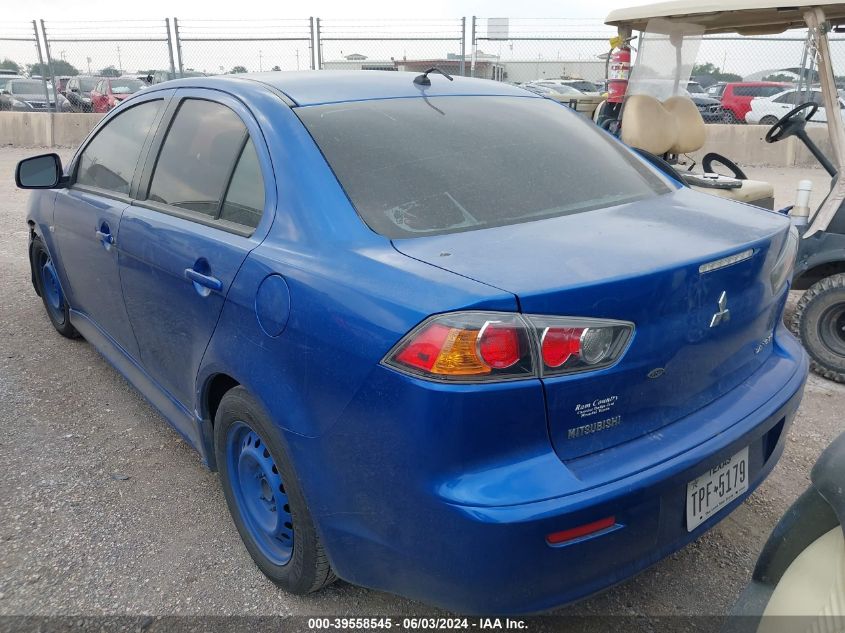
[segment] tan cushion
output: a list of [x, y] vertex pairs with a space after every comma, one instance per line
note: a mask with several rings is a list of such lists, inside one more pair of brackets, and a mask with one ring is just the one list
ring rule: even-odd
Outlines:
[[663, 155], [675, 145], [678, 137], [678, 127], [675, 116], [667, 110], [659, 100], [647, 95], [631, 95], [625, 101], [623, 111], [621, 127], [621, 138], [623, 142], [632, 147], [644, 150], [656, 155]]
[[678, 135], [675, 142], [669, 151], [675, 154], [681, 154], [699, 150], [705, 143], [706, 134], [704, 121], [697, 107], [689, 97], [683, 96], [673, 96], [663, 102], [663, 106], [674, 116], [678, 129]]
[[[763, 618], [758, 629], [758, 633], [791, 633], [795, 631], [840, 631], [845, 625], [845, 541], [841, 527], [837, 527], [815, 541], [792, 562], [778, 583], [766, 607]], [[785, 618], [772, 616], [805, 616], [806, 619]]]
[[775, 192], [772, 184], [763, 181], [747, 180], [742, 180], [742, 187], [730, 189], [722, 189], [694, 186], [690, 187], [694, 190], [724, 198], [747, 203], [773, 197]]

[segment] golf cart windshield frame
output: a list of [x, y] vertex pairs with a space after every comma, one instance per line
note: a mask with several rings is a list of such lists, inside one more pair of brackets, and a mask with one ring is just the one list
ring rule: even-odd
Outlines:
[[[824, 105], [828, 112], [836, 112], [839, 108], [839, 97], [835, 83], [828, 38], [828, 33], [835, 25], [845, 25], [845, 2], [818, 2], [798, 7], [792, 0], [673, 0], [672, 1], [617, 10], [610, 13], [605, 21], [608, 25], [615, 26], [622, 41], [630, 40], [634, 31], [647, 31], [649, 22], [653, 20], [692, 24], [701, 27], [703, 34], [732, 33], [743, 35], [777, 34], [792, 28], [808, 28], [815, 49], [818, 73]], [[832, 162], [838, 172], [829, 194], [813, 216], [804, 238], [826, 230], [845, 200], [845, 127], [841, 117], [829, 117], [827, 126], [833, 151]]]

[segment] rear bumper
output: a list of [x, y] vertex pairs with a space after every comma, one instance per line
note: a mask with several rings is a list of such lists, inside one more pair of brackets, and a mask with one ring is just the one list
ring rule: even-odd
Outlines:
[[[461, 612], [506, 614], [539, 612], [578, 600], [624, 580], [689, 543], [726, 516], [765, 479], [782, 453], [786, 432], [799, 405], [807, 372], [807, 356], [782, 326], [775, 337], [772, 361], [747, 381], [704, 409], [658, 432], [608, 450], [564, 463], [549, 448], [544, 453], [527, 449], [511, 462], [455, 464], [446, 473], [437, 456], [438, 442], [418, 434], [405, 444], [393, 430], [380, 428], [379, 415], [370, 408], [368, 442], [358, 445], [355, 402], [347, 409], [347, 416], [329, 436], [308, 441], [326, 451], [325, 462], [344, 472], [320, 472], [322, 493], [305, 486], [331, 561], [339, 576], [354, 583], [381, 589]], [[686, 486], [691, 479], [747, 446], [749, 450], [750, 490], [690, 533], [685, 518]], [[546, 535], [610, 516], [616, 517], [616, 528], [561, 546], [547, 545]], [[442, 452], [451, 452], [451, 420], [445, 411], [442, 418], [427, 417], [425, 431], [438, 435]], [[390, 423], [416, 433], [413, 401], [405, 418], [393, 417]], [[369, 455], [355, 449], [370, 446]]]

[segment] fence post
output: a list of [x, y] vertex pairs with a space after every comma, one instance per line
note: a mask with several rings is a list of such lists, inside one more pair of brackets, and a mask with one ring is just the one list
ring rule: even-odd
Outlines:
[[[48, 70], [55, 93], [55, 76], [50, 49], [45, 26], [44, 19], [40, 20], [47, 61], [47, 67], [45, 70], [43, 59], [40, 59], [40, 64], [43, 71]], [[54, 112], [58, 112], [58, 96], [56, 96], [53, 108]], [[47, 109], [49, 109], [49, 94], [48, 92]], [[46, 73], [42, 72], [42, 78]], [[37, 36], [37, 28], [36, 30], [36, 38]]]
[[471, 31], [471, 69], [470, 76], [475, 77], [476, 54], [477, 46], [476, 38], [477, 34], [476, 27], [476, 23], [477, 19], [475, 15], [472, 16]]
[[322, 51], [320, 17], [315, 18], [316, 30], [315, 29], [316, 37], [315, 41], [316, 63], [316, 69], [321, 70], [323, 69]]
[[465, 76], [465, 68], [466, 46], [466, 18], [465, 16], [461, 18], [461, 55], [459, 68], [461, 76]]
[[169, 70], [171, 76], [175, 77], [175, 67], [173, 47], [171, 39], [170, 19], [165, 17], [165, 21], [167, 36], [167, 40], [169, 59]]
[[183, 65], [183, 60], [181, 43], [179, 33], [178, 21], [176, 17], [173, 18], [174, 32], [174, 37], [176, 45], [176, 49], [178, 60], [179, 77], [183, 77], [182, 76], [184, 72]]
[[42, 81], [45, 98], [49, 109], [49, 104], [50, 100], [49, 96], [49, 92], [45, 75], [47, 74], [43, 72], [45, 70], [43, 57], [39, 41], [37, 24], [36, 20], [32, 20], [33, 29], [35, 38], [35, 45], [39, 62], [39, 66], [42, 71]]

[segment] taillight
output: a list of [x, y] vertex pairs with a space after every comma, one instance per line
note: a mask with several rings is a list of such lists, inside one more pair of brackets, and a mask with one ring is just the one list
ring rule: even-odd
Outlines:
[[506, 380], [557, 375], [587, 371], [610, 366], [620, 358], [631, 338], [634, 324], [617, 321], [490, 312], [455, 312], [429, 318], [403, 338], [385, 357], [384, 363], [401, 371], [434, 380], [473, 382]]

